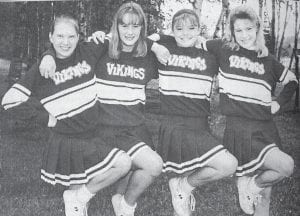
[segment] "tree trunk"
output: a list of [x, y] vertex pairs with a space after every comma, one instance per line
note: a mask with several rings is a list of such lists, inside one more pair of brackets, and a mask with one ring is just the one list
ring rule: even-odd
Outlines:
[[294, 54], [295, 58], [295, 74], [298, 81], [298, 86], [296, 90], [295, 102], [294, 106], [294, 110], [300, 111], [299, 110], [299, 73], [299, 59], [298, 44], [298, 40], [300, 29], [300, 23], [298, 23], [299, 13], [298, 2], [295, 2], [295, 32], [294, 45], [293, 54], [290, 61], [290, 67], [292, 62], [293, 56]]
[[263, 16], [262, 11], [263, 13], [264, 0], [259, 0], [259, 16], [262, 20], [263, 22]]
[[271, 20], [270, 39], [269, 49], [272, 54], [274, 54], [275, 48], [275, 22], [276, 8], [275, 4], [276, 4], [275, 0], [272, 0], [272, 20]]
[[222, 0], [222, 9], [217, 23], [215, 29], [213, 36], [213, 38], [217, 38], [217, 35], [220, 30], [222, 30], [222, 35], [224, 34], [224, 30], [225, 24], [229, 14], [229, 0]]
[[280, 61], [282, 48], [283, 43], [286, 29], [287, 25], [288, 15], [289, 17], [288, 13], [289, 15], [288, 11], [289, 13], [289, 4], [287, 0], [286, 5], [286, 12], [285, 17], [284, 24], [281, 37], [279, 45], [277, 49], [277, 57], [278, 61]]
[[201, 14], [202, 10], [203, 0], [195, 0], [193, 3], [192, 1], [193, 7], [199, 18], [200, 20], [201, 18]]

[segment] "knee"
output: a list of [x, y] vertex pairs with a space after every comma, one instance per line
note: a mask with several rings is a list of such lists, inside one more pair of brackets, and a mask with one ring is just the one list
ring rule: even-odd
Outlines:
[[238, 161], [237, 160], [232, 154], [227, 151], [222, 154], [222, 155], [220, 159], [220, 162], [217, 169], [219, 170], [221, 175], [224, 177], [230, 176], [234, 174], [236, 171], [238, 165]]
[[281, 168], [279, 172], [280, 172], [282, 176], [286, 177], [290, 177], [293, 173], [294, 169], [294, 161], [292, 157], [288, 155], [284, 160], [282, 160], [281, 164]]
[[162, 171], [163, 166], [163, 162], [160, 156], [158, 155], [154, 155], [152, 159], [150, 164], [147, 167], [147, 169], [150, 175], [154, 177], [156, 177], [160, 175]]
[[130, 157], [126, 153], [122, 153], [118, 158], [114, 165], [115, 168], [119, 170], [120, 170], [120, 175], [122, 175], [122, 176], [127, 174], [130, 170], [132, 165], [132, 161]]

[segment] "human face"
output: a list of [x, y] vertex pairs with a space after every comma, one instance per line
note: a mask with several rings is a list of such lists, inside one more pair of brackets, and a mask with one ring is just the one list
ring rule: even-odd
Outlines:
[[134, 22], [137, 17], [134, 17], [137, 15], [129, 14], [125, 14], [122, 20], [123, 22], [118, 24], [118, 26], [119, 36], [122, 43], [122, 50], [124, 51], [131, 52], [133, 49], [140, 36], [142, 26], [136, 22]]
[[60, 21], [55, 25], [54, 30], [53, 34], [50, 33], [49, 37], [52, 44], [56, 52], [56, 57], [62, 59], [64, 59], [72, 55], [77, 45], [79, 38], [79, 36], [74, 26], [71, 22], [65, 21]]
[[242, 47], [249, 50], [253, 50], [255, 49], [255, 45], [257, 34], [257, 28], [255, 23], [248, 19], [237, 19], [234, 23], [233, 28], [234, 26], [234, 33], [236, 42]]
[[200, 31], [199, 26], [197, 26], [187, 19], [188, 20], [180, 21], [182, 22], [178, 21], [177, 22], [174, 26], [173, 33], [178, 46], [181, 47], [193, 47], [197, 39], [197, 37], [200, 33]]

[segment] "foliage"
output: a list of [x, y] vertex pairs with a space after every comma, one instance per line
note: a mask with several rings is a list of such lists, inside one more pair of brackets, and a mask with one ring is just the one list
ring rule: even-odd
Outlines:
[[[54, 15], [63, 12], [69, 12], [75, 14], [80, 21], [80, 28], [83, 37], [88, 35], [97, 30], [102, 30], [108, 32], [110, 28], [112, 19], [115, 12], [122, 3], [127, 2], [123, 0], [113, 0], [109, 1], [103, 0], [84, 0], [74, 1], [58, 1], [52, 2], [48, 1], [34, 2], [28, 2], [0, 3], [0, 26], [2, 34], [0, 40], [0, 57], [11, 58], [15, 52], [16, 53], [31, 65], [49, 44], [48, 39], [49, 27]], [[148, 31], [151, 33], [161, 26], [162, 17], [159, 15], [158, 4], [162, 1], [158, 0], [136, 0], [143, 8], [146, 14], [148, 21]]]

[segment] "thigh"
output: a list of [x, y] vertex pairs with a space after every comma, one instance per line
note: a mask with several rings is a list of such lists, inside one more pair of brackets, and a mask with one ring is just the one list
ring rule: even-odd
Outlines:
[[294, 165], [294, 162], [290, 155], [289, 155], [277, 148], [275, 148], [266, 155], [265, 160], [263, 164], [260, 168], [260, 169], [265, 170], [269, 170], [269, 169], [281, 172], [282, 171], [293, 169]]
[[132, 160], [132, 162], [133, 168], [138, 169], [151, 170], [157, 172], [155, 171], [159, 171], [159, 173], [162, 169], [162, 160], [160, 156], [154, 151], [149, 147], [147, 146], [139, 151], [139, 153], [135, 155], [135, 156]]

